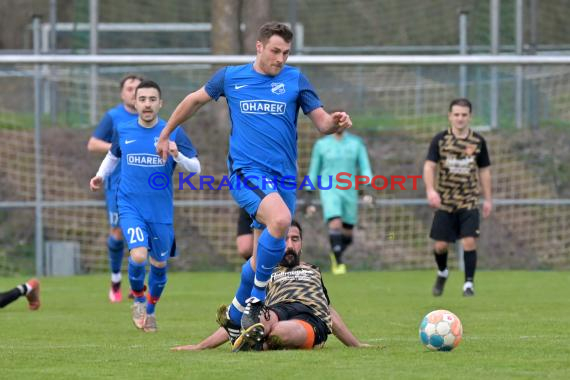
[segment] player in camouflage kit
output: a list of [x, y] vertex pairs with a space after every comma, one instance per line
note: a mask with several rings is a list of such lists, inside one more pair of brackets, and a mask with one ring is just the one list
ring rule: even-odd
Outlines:
[[[234, 351], [284, 349], [308, 349], [322, 347], [331, 332], [348, 347], [365, 347], [369, 345], [360, 342], [350, 331], [334, 308], [330, 305], [326, 288], [323, 283], [319, 267], [300, 261], [302, 250], [302, 228], [297, 222], [293, 221], [288, 232], [285, 255], [279, 266], [275, 270], [268, 285], [267, 301], [266, 306], [260, 315], [260, 323], [250, 330], [249, 336], [242, 334], [233, 345]], [[229, 336], [225, 328], [221, 327], [198, 344], [175, 347], [174, 350], [189, 350], [194, 351], [218, 347], [228, 341]], [[218, 311], [218, 321], [223, 327], [226, 307], [224, 304]]]
[[[484, 200], [482, 210], [483, 217], [488, 217], [492, 209], [490, 160], [485, 139], [480, 135], [469, 128], [472, 110], [470, 101], [462, 98], [453, 100], [450, 104], [448, 117], [450, 125], [448, 129], [437, 134], [432, 140], [424, 166], [423, 178], [426, 186], [426, 193], [429, 205], [436, 209], [430, 234], [431, 239], [435, 240], [434, 255], [439, 270], [432, 292], [434, 296], [441, 296], [449, 273], [447, 266], [448, 244], [461, 238], [464, 251], [465, 281], [463, 288], [463, 296], [474, 296], [474, 278], [477, 257], [476, 240], [479, 236], [479, 185], [481, 185]], [[437, 185], [435, 185], [436, 171], [438, 172]]]

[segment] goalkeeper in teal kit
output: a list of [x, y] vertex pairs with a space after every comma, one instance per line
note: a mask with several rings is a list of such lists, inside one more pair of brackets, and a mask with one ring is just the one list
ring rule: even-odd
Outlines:
[[[309, 178], [314, 187], [319, 189], [324, 219], [327, 224], [331, 249], [331, 269], [334, 274], [346, 274], [346, 266], [343, 262], [342, 256], [347, 247], [352, 243], [354, 226], [358, 223], [358, 190], [353, 186], [349, 189], [343, 190], [336, 188], [337, 183], [336, 178], [338, 173], [351, 173], [350, 181], [354, 183], [354, 176], [359, 175], [366, 176], [372, 180], [372, 173], [366, 147], [360, 138], [347, 132], [342, 131], [319, 139], [313, 147], [309, 172]], [[369, 195], [365, 195], [362, 201], [370, 204], [373, 198]], [[317, 210], [311, 205], [306, 209], [309, 216]], [[339, 185], [346, 189], [346, 182]], [[342, 179], [350, 179], [345, 174]]]

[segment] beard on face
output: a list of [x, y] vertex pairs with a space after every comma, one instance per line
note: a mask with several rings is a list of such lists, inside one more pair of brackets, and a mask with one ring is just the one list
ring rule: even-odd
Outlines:
[[279, 265], [284, 267], [291, 268], [292, 268], [299, 265], [300, 261], [299, 255], [294, 249], [290, 248], [288, 248], [285, 252], [284, 256]]

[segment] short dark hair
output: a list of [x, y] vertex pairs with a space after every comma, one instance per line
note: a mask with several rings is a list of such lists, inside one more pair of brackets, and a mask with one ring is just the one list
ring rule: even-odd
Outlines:
[[463, 107], [467, 107], [469, 108], [469, 112], [472, 113], [472, 105], [470, 101], [468, 99], [464, 98], [459, 98], [452, 100], [449, 106], [449, 112], [451, 112], [453, 107], [455, 105]]
[[121, 79], [120, 84], [120, 89], [122, 90], [125, 83], [129, 80], [137, 80], [143, 83], [144, 79], [142, 76], [135, 74], [128, 74]]
[[295, 227], [299, 230], [299, 234], [302, 241], [302, 228], [299, 222], [298, 221], [293, 219], [291, 222], [291, 227]]
[[274, 35], [280, 36], [284, 41], [288, 43], [292, 41], [293, 37], [293, 33], [290, 28], [286, 25], [282, 23], [272, 21], [266, 23], [261, 26], [258, 32], [258, 41], [265, 43]]
[[160, 99], [161, 97], [161, 90], [159, 86], [156, 82], [149, 80], [144, 80], [138, 85], [135, 91], [135, 95], [137, 93], [139, 89], [144, 88], [154, 88], [158, 91], [159, 97]]

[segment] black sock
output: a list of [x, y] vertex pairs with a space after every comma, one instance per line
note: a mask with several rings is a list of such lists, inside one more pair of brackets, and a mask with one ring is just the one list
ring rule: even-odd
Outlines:
[[434, 255], [438, 268], [439, 271], [442, 272], [447, 269], [447, 265], [448, 253], [447, 249], [445, 252], [439, 253], [434, 250]]
[[2, 308], [16, 300], [21, 296], [25, 294], [25, 291], [24, 294], [23, 294], [20, 288], [17, 287], [3, 293], [0, 293], [0, 308]]
[[352, 235], [344, 235], [343, 233], [342, 237], [342, 241], [344, 249], [346, 249], [351, 243], [352, 245], [353, 239]]
[[335, 256], [337, 263], [340, 264], [342, 263], [342, 254], [344, 250], [343, 247], [343, 236], [340, 231], [332, 230], [330, 231], [329, 232], [329, 237], [331, 248]]
[[476, 268], [477, 258], [477, 254], [476, 250], [471, 250], [473, 251], [464, 251], [464, 255], [465, 277], [465, 281], [473, 282], [474, 280], [474, 276]]

